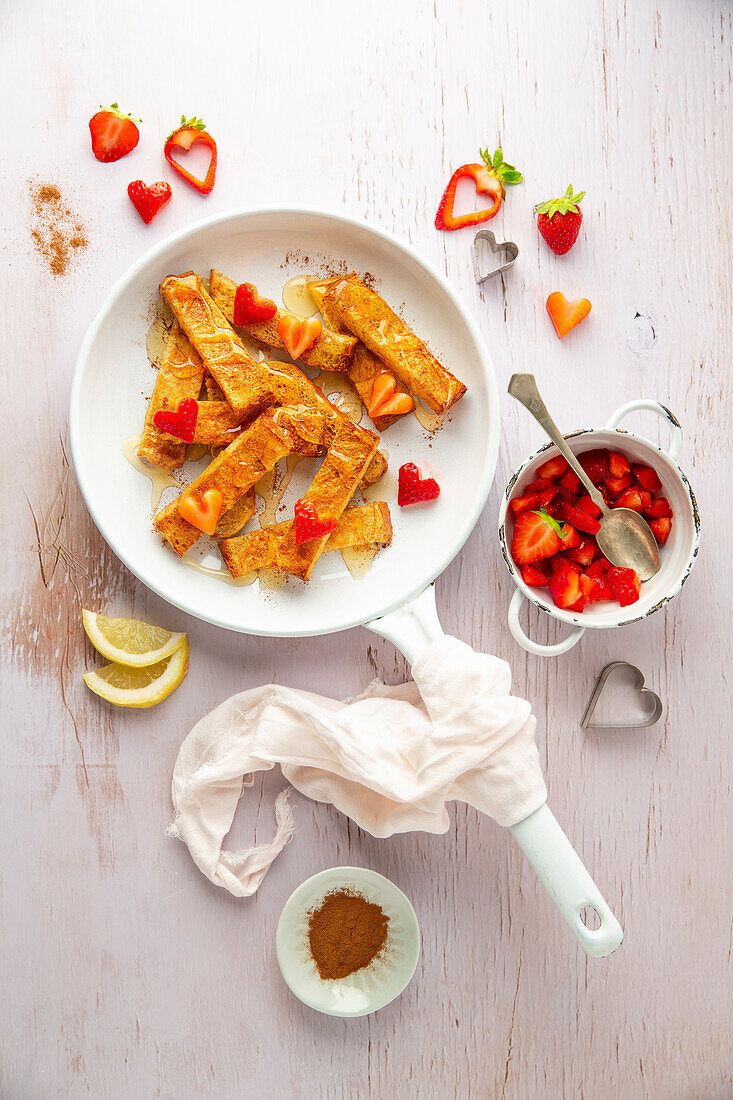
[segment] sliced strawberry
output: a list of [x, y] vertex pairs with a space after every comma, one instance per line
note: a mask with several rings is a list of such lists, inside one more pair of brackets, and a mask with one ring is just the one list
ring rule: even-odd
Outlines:
[[605, 558], [601, 557], [596, 560], [586, 568], [586, 574], [591, 577], [598, 577], [605, 578], [608, 567]]
[[573, 561], [584, 567], [590, 566], [593, 560], [597, 550], [597, 544], [593, 536], [587, 535], [576, 546], [566, 551], [568, 558]]
[[538, 492], [549, 487], [553, 486], [553, 481], [546, 478], [537, 478], [525, 487], [525, 492], [536, 491]]
[[582, 540], [578, 531], [569, 523], [565, 523], [562, 528], [561, 541], [561, 547], [563, 552], [568, 552], [579, 546]]
[[661, 497], [653, 501], [645, 508], [645, 515], [650, 518], [671, 518], [673, 514], [672, 510], [666, 498]]
[[652, 501], [652, 495], [651, 491], [640, 487], [639, 492], [642, 503], [642, 507], [644, 511], [651, 505]]
[[598, 563], [607, 571], [613, 567], [611, 563], [608, 559], [602, 556], [598, 559]]
[[599, 560], [589, 566], [586, 571], [586, 577], [596, 582], [598, 586], [595, 589], [595, 600], [614, 600], [614, 594], [607, 579], [607, 571]]
[[[454, 230], [491, 219], [498, 212], [505, 194], [505, 185], [520, 183], [523, 177], [513, 166], [504, 162], [501, 148], [498, 148], [492, 158], [487, 149], [479, 149], [484, 164], [475, 163], [463, 165], [454, 172], [440, 201], [435, 220], [435, 227], [440, 230]], [[466, 177], [473, 178], [477, 193], [487, 194], [491, 197], [492, 203], [490, 208], [458, 216], [453, 213], [456, 190], [459, 180]]]
[[559, 552], [540, 564], [548, 564], [551, 573], [563, 565], [567, 565], [580, 575], [582, 568], [578, 563], [572, 561], [569, 556], [563, 552]]
[[513, 499], [509, 502], [509, 506], [515, 516], [519, 516], [525, 512], [537, 509], [540, 505], [540, 494], [532, 492]]
[[569, 468], [560, 480], [560, 484], [566, 489], [576, 495], [581, 487], [581, 483], [580, 479], [574, 471]]
[[377, 415], [380, 417], [395, 416], [403, 416], [411, 412], [414, 408], [414, 402], [409, 393], [397, 392], [380, 407]]
[[550, 557], [560, 549], [561, 540], [557, 530], [558, 524], [545, 512], [544, 516], [534, 511], [520, 515], [515, 524], [511, 549], [513, 559], [519, 565], [532, 564], [540, 559]]
[[641, 514], [644, 511], [639, 489], [636, 487], [631, 487], [620, 494], [615, 503], [615, 506], [621, 508], [629, 508]]
[[631, 463], [631, 469], [639, 484], [644, 488], [650, 491], [657, 491], [662, 488], [661, 481], [653, 468], [647, 465], [638, 463]]
[[585, 595], [581, 589], [581, 597], [573, 604], [566, 609], [576, 612], [582, 612], [585, 608], [587, 604], [587, 599]]
[[617, 479], [621, 478], [630, 473], [630, 465], [628, 459], [624, 455], [617, 452], [610, 452], [609, 458], [610, 472], [610, 476]]
[[221, 492], [214, 487], [207, 489], [203, 493], [193, 492], [189, 489], [180, 496], [178, 506], [179, 516], [188, 523], [204, 533], [213, 536], [223, 505], [223, 498]]
[[172, 191], [169, 184], [163, 180], [148, 186], [141, 180], [131, 181], [127, 188], [128, 196], [145, 224], [149, 224], [157, 214], [170, 200], [172, 196]]
[[558, 338], [562, 339], [590, 313], [592, 306], [590, 301], [586, 298], [578, 298], [570, 302], [561, 291], [555, 291], [550, 294], [546, 301], [546, 309], [552, 322]]
[[594, 485], [599, 485], [606, 477], [610, 476], [610, 468], [609, 451], [602, 449], [594, 449], [577, 455], [578, 460], [586, 473]]
[[333, 531], [338, 521], [333, 518], [322, 518], [318, 516], [313, 503], [303, 498], [296, 502], [294, 507], [295, 525], [295, 539], [297, 546], [313, 540], [321, 538]]
[[155, 412], [153, 418], [154, 425], [158, 430], [186, 443], [191, 443], [194, 438], [199, 409], [196, 399], [186, 398], [179, 401], [175, 411], [170, 409], [160, 409]]
[[549, 583], [550, 594], [556, 606], [564, 609], [569, 608], [580, 600], [582, 595], [580, 583], [580, 574], [566, 561], [560, 565], [551, 575]]
[[322, 331], [322, 322], [316, 318], [303, 318], [290, 314], [285, 314], [277, 320], [277, 331], [288, 352], [293, 359], [299, 359], [305, 351], [309, 350], [320, 336]]
[[420, 469], [413, 463], [406, 463], [398, 470], [398, 505], [402, 507], [435, 499], [440, 495], [440, 487], [434, 478], [422, 479]]
[[596, 534], [600, 528], [599, 521], [582, 510], [566, 502], [564, 502], [560, 510], [560, 516], [579, 530], [592, 535]]
[[569, 468], [567, 461], [562, 456], [558, 455], [544, 462], [537, 470], [537, 477], [554, 481], [562, 477]]
[[638, 576], [633, 569], [627, 568], [612, 567], [607, 571], [608, 582], [616, 598], [621, 606], [628, 606], [638, 601], [640, 592], [640, 584]]
[[369, 415], [373, 418], [377, 416], [402, 415], [411, 412], [415, 405], [409, 394], [398, 391], [395, 376], [386, 371], [382, 371], [377, 376], [374, 382], [368, 409]]
[[665, 544], [670, 534], [672, 522], [670, 518], [665, 517], [661, 517], [656, 519], [652, 519], [649, 525], [654, 535], [657, 542], [660, 546]]
[[548, 576], [534, 565], [525, 565], [520, 567], [520, 572], [522, 579], [527, 586], [542, 587], [547, 587], [549, 583]]
[[109, 109], [100, 109], [89, 121], [92, 149], [94, 155], [100, 162], [113, 162], [130, 153], [139, 143], [139, 131], [135, 122], [131, 117], [120, 110], [117, 103], [113, 103]]
[[594, 603], [600, 600], [613, 599], [613, 593], [605, 578], [605, 574], [601, 577], [592, 577], [587, 574], [582, 574], [580, 578], [581, 590], [588, 604]]
[[274, 301], [260, 296], [255, 285], [251, 283], [243, 283], [236, 288], [233, 315], [233, 322], [236, 326], [243, 327], [255, 324], [263, 324], [273, 319], [277, 314], [277, 307]]
[[559, 486], [551, 486], [542, 490], [539, 495], [540, 504], [542, 507], [546, 507], [557, 497], [560, 492]]
[[604, 479], [603, 484], [613, 498], [617, 498], [625, 490], [633, 485], [633, 476], [629, 473], [617, 478], [610, 476]]
[[600, 517], [602, 513], [600, 507], [592, 500], [590, 496], [585, 496], [578, 499], [575, 506], [580, 510], [595, 518]]

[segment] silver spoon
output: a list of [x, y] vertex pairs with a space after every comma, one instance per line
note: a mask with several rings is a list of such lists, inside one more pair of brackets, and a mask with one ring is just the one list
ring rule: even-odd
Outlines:
[[608, 508], [601, 493], [593, 484], [569, 447], [550, 415], [539, 393], [534, 376], [530, 374], [514, 374], [509, 381], [508, 393], [527, 409], [544, 430], [585, 486], [593, 502], [601, 509], [600, 528], [595, 537], [599, 547], [606, 558], [615, 566], [635, 569], [640, 581], [647, 581], [657, 573], [660, 567], [659, 547], [649, 525], [640, 514], [629, 508]]

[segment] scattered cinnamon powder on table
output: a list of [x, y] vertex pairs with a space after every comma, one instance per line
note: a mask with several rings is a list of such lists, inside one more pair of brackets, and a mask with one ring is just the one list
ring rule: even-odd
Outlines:
[[65, 205], [58, 187], [52, 184], [34, 181], [28, 184], [33, 210], [33, 219], [31, 227], [31, 236], [36, 250], [47, 263], [49, 269], [54, 276], [65, 275], [72, 260], [88, 243], [84, 227], [70, 208]]
[[311, 953], [321, 978], [326, 980], [341, 979], [370, 964], [384, 948], [387, 941], [389, 919], [379, 905], [370, 902], [360, 895], [345, 889], [340, 889], [327, 894], [317, 909], [309, 912], [308, 941]]

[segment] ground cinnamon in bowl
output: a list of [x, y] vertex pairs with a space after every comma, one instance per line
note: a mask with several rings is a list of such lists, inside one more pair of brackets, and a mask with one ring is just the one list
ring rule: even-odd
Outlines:
[[319, 907], [309, 912], [308, 939], [311, 954], [321, 978], [325, 980], [342, 979], [369, 965], [386, 946], [389, 920], [379, 905], [371, 902], [360, 895], [343, 888], [331, 892], [324, 897]]

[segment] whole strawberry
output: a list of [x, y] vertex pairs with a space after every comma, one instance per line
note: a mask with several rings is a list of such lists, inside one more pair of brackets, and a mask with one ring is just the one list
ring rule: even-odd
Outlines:
[[563, 196], [537, 205], [535, 209], [538, 216], [537, 221], [538, 231], [555, 254], [562, 255], [569, 251], [577, 239], [582, 221], [582, 214], [578, 205], [585, 195], [585, 190], [575, 195], [571, 184]]

